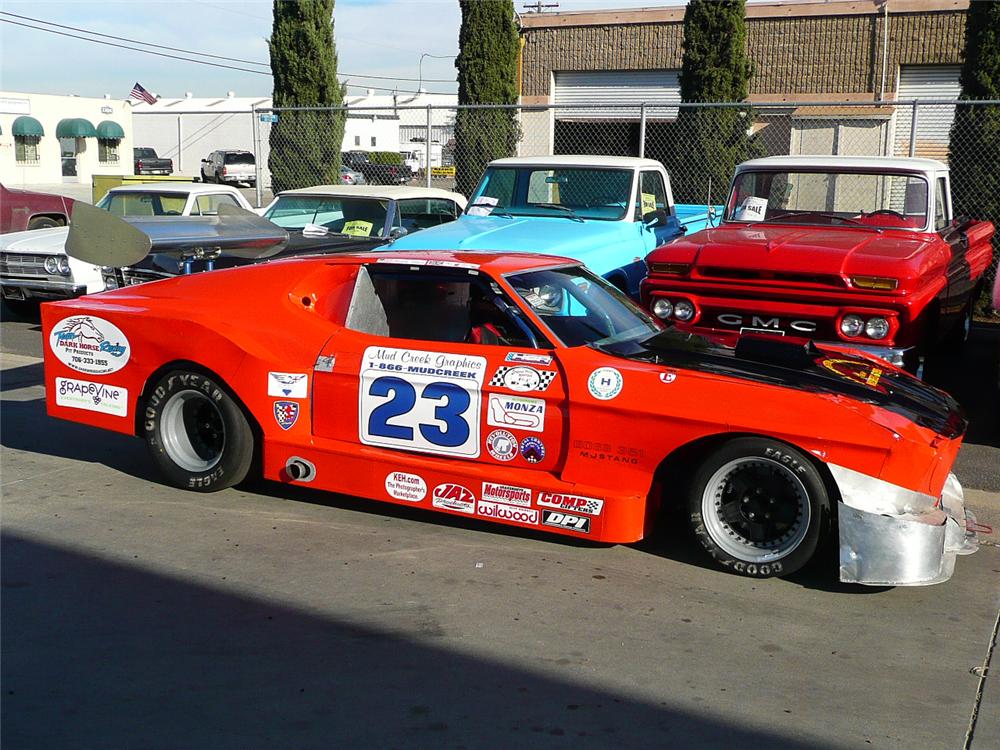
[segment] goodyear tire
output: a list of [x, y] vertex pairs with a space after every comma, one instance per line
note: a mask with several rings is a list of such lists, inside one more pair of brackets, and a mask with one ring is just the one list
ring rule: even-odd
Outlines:
[[695, 536], [714, 561], [726, 570], [749, 577], [762, 578], [790, 575], [810, 560], [830, 525], [830, 502], [824, 481], [812, 461], [803, 453], [780, 442], [763, 438], [738, 438], [728, 442], [708, 456], [697, 469], [689, 487], [687, 501], [691, 528]]
[[240, 407], [224, 388], [211, 377], [196, 372], [177, 370], [165, 374], [153, 388], [146, 402], [143, 415], [143, 433], [154, 461], [170, 483], [178, 487], [203, 492], [217, 491], [237, 484], [245, 478], [252, 464], [254, 443], [253, 434], [247, 419]]

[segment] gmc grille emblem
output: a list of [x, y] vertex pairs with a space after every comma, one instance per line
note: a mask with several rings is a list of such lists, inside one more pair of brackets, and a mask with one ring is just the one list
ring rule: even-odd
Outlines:
[[[734, 327], [745, 327], [759, 329], [780, 331], [782, 329], [779, 317], [763, 317], [756, 315], [750, 317], [748, 323], [744, 315], [729, 313], [722, 313], [717, 316], [718, 321], [724, 325]], [[806, 320], [793, 320], [788, 323], [788, 327], [792, 330], [799, 333], [815, 333], [817, 329], [817, 323]]]

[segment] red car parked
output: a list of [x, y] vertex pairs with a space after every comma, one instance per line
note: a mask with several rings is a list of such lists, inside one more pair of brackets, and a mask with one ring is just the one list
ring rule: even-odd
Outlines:
[[658, 248], [646, 257], [649, 274], [642, 286], [642, 301], [658, 318], [675, 322], [680, 327], [732, 342], [746, 332], [803, 337], [868, 351], [896, 365], [916, 369], [921, 356], [946, 344], [961, 345], [968, 335], [973, 305], [992, 257], [993, 225], [987, 221], [952, 219], [948, 166], [930, 159], [791, 156], [753, 160], [738, 166], [722, 224]]
[[28, 230], [32, 230], [67, 225], [75, 200], [63, 196], [8, 188], [0, 183], [0, 234]]

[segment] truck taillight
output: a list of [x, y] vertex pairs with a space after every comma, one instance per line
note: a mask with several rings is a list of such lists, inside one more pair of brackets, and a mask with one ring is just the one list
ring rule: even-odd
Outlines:
[[143, 164], [141, 160], [141, 158], [137, 163], [137, 169], [141, 171]]
[[228, 168], [224, 166], [222, 170], [223, 177], [228, 175]]

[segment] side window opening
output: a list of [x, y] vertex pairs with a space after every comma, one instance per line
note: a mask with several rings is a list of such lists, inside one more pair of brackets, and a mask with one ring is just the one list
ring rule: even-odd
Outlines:
[[935, 200], [935, 229], [940, 232], [948, 227], [947, 197], [946, 181], [942, 176], [936, 179]]
[[665, 185], [661, 174], [655, 171], [642, 171], [640, 175], [639, 193], [636, 199], [636, 210], [635, 217], [637, 221], [646, 220], [647, 215], [658, 210], [668, 210]]

